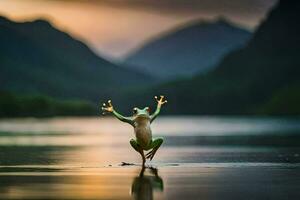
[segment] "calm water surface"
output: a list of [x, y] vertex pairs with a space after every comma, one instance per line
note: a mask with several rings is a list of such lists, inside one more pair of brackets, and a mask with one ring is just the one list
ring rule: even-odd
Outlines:
[[[147, 163], [150, 168], [142, 169], [140, 165], [140, 156], [129, 146], [129, 141], [134, 135], [131, 127], [112, 118], [100, 118], [59, 118], [36, 120], [38, 119], [13, 119], [0, 121], [0, 199], [184, 199], [231, 199], [235, 198], [252, 199], [297, 199], [300, 195], [300, 119], [270, 118], [200, 117], [160, 117], [153, 124], [153, 137], [165, 137], [165, 142], [156, 155], [153, 161]], [[131, 163], [135, 165], [120, 166], [122, 162]]]

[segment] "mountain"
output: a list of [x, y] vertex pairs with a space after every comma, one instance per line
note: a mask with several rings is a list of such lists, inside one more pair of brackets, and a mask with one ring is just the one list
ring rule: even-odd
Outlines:
[[56, 29], [49, 23], [43, 20], [38, 20], [30, 22], [19, 23], [11, 21], [5, 17], [0, 17], [0, 90], [8, 91], [27, 94], [44, 94], [55, 97], [66, 98], [81, 98], [96, 101], [100, 98], [106, 98], [112, 94], [116, 93], [123, 88], [150, 83], [153, 79], [145, 74], [118, 66], [98, 56], [94, 53], [83, 43], [73, 38], [69, 35]]
[[251, 32], [233, 25], [224, 19], [219, 19], [218, 21], [212, 22], [193, 22], [184, 26], [168, 32], [150, 41], [129, 55], [124, 62], [128, 67], [149, 73], [154, 76], [163, 79], [168, 79], [175, 78], [179, 76], [194, 76], [196, 73], [205, 72], [211, 69], [219, 62], [222, 57], [234, 49], [242, 47], [248, 41], [251, 36]]
[[[300, 46], [300, 28], [299, 24], [300, 2], [289, 0], [281, 0], [271, 11], [266, 19], [258, 28], [249, 42], [244, 48], [234, 51], [225, 57], [215, 70], [205, 75], [199, 75], [194, 78], [166, 83], [145, 92], [141, 96], [148, 98], [159, 92], [166, 95], [169, 100], [165, 112], [171, 113], [190, 114], [295, 114], [300, 115]], [[137, 102], [142, 105], [145, 102]]]

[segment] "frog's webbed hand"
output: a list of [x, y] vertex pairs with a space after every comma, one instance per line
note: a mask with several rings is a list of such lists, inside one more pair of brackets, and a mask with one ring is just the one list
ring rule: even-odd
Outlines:
[[111, 100], [108, 100], [107, 104], [105, 103], [102, 104], [102, 109], [104, 115], [105, 113], [106, 112], [113, 112], [113, 110], [114, 110], [112, 105]]
[[155, 96], [156, 102], [157, 100], [158, 105], [160, 105], [160, 106], [168, 102], [167, 101], [166, 99], [165, 101], [165, 97], [162, 95], [160, 95], [160, 99], [159, 100], [157, 96]]
[[107, 104], [103, 103], [102, 106], [103, 104], [102, 109], [104, 115], [106, 113], [104, 112], [109, 112], [115, 114], [113, 115], [121, 121], [131, 124], [133, 126], [134, 126], [134, 122], [131, 117], [126, 117], [120, 114], [116, 111], [114, 110], [111, 100], [108, 100]]
[[151, 115], [151, 119], [150, 122], [152, 122], [158, 115], [160, 111], [162, 105], [168, 102], [167, 101], [166, 99], [165, 101], [165, 97], [162, 95], [161, 94], [159, 100], [157, 96], [155, 96], [155, 98], [157, 102], [157, 107], [155, 112]]

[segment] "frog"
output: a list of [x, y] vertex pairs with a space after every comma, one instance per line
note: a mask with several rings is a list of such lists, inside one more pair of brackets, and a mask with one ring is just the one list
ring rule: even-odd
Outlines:
[[[134, 128], [135, 138], [130, 140], [129, 142], [132, 148], [141, 155], [142, 159], [142, 164], [143, 166], [148, 158], [151, 161], [154, 157], [157, 151], [165, 140], [161, 137], [157, 138], [153, 138], [152, 135], [151, 124], [156, 118], [159, 114], [162, 106], [167, 102], [164, 95], [160, 95], [159, 99], [157, 96], [154, 97], [157, 102], [157, 104], [155, 112], [151, 114], [149, 107], [145, 107], [141, 109], [136, 107], [135, 106], [132, 111], [134, 115], [130, 116], [124, 116], [115, 110], [111, 100], [108, 100], [107, 103], [103, 103], [101, 109], [102, 107], [103, 114], [111, 113], [118, 119], [123, 122], [130, 124]], [[145, 150], [148, 154], [143, 154]]]

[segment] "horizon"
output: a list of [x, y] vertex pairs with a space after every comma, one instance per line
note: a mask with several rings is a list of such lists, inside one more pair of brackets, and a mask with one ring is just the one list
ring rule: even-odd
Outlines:
[[[23, 2], [16, 0], [11, 1], [0, 1], [0, 15], [17, 22], [32, 21], [39, 19], [45, 19], [56, 28], [69, 34], [73, 37], [87, 44], [96, 54], [110, 60], [120, 61], [132, 52], [142, 46], [148, 41], [171, 30], [175, 30], [197, 21], [215, 21], [220, 18], [224, 18], [228, 21], [233, 24], [247, 29], [254, 30], [265, 17], [269, 10], [276, 4], [277, 0], [261, 1], [260, 0], [254, 1], [251, 8], [247, 8], [250, 3], [246, 0], [238, 3], [234, 1], [225, 7], [225, 9], [218, 9], [218, 6], [214, 7], [210, 7], [211, 4], [205, 1], [194, 1], [189, 4], [179, 7], [183, 3], [180, 1], [171, 6], [166, 2], [162, 4], [149, 5], [149, 2], [143, 1], [140, 5], [131, 0], [121, 1], [107, 1], [99, 2], [93, 1], [89, 2], [77, 1], [31, 1]], [[207, 9], [208, 12], [203, 12], [203, 7]], [[94, 26], [95, 22], [100, 26]], [[243, 12], [246, 8], [248, 12]], [[108, 16], [110, 20], [105, 20]], [[191, 7], [192, 3], [196, 6]]]

